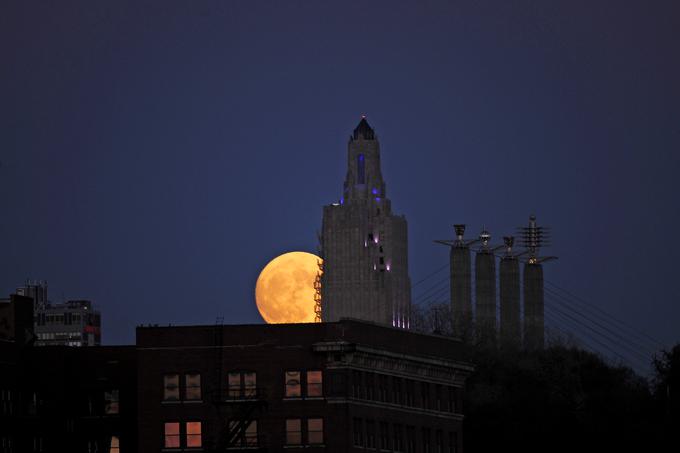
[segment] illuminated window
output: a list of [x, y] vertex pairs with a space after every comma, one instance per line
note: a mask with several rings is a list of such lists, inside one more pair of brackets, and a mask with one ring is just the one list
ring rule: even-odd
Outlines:
[[311, 418], [307, 420], [307, 436], [309, 444], [323, 444], [323, 418]]
[[307, 376], [307, 397], [321, 397], [323, 394], [322, 382], [323, 380], [321, 371], [307, 371], [306, 378]]
[[117, 436], [112, 436], [110, 444], [109, 453], [118, 453], [120, 452], [119, 443], [119, 437]]
[[286, 371], [285, 374], [285, 397], [301, 397], [301, 392], [300, 371]]
[[363, 154], [359, 154], [358, 156], [357, 154], [357, 171], [358, 179], [357, 183], [360, 184], [365, 184], [365, 159]]
[[119, 414], [119, 390], [115, 389], [114, 390], [106, 391], [104, 394], [104, 414], [110, 415]]
[[185, 374], [185, 400], [201, 400], [201, 375], [196, 373]]
[[298, 445], [302, 444], [302, 428], [301, 419], [286, 419], [286, 444], [291, 445]]
[[163, 399], [167, 401], [175, 401], [179, 400], [179, 374], [169, 374], [164, 376], [164, 392]]
[[180, 426], [179, 422], [164, 422], [164, 448], [180, 448]]
[[186, 444], [187, 448], [198, 448], [202, 447], [202, 422], [198, 421], [193, 421], [189, 422], [186, 422]]

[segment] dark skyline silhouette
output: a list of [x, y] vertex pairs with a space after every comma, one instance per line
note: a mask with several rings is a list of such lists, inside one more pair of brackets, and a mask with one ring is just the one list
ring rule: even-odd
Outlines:
[[680, 293], [676, 283], [680, 223], [679, 194], [680, 146], [680, 5], [673, 1], [540, 2], [536, 1], [314, 2], [173, 2], [121, 1], [113, 3], [8, 1], [0, 4], [0, 257], [0, 298], [30, 278], [49, 280], [51, 300], [90, 298], [102, 311], [104, 344], [132, 343], [137, 323], [213, 323], [218, 315], [228, 323], [261, 323], [254, 301], [254, 284], [261, 267], [280, 253], [296, 250], [315, 252], [323, 205], [340, 199], [344, 176], [347, 138], [364, 113], [380, 138], [383, 173], [394, 209], [408, 218], [410, 275], [413, 283], [448, 262], [448, 251], [431, 240], [453, 237], [453, 223], [467, 223], [469, 237], [486, 227], [498, 242], [535, 214], [541, 224], [552, 227], [553, 246], [544, 252], [561, 258], [546, 267], [544, 277], [669, 345], [679, 341]]

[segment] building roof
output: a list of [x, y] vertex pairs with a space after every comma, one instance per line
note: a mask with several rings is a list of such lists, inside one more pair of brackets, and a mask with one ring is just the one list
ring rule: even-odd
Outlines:
[[375, 140], [375, 134], [373, 129], [368, 123], [365, 117], [363, 117], [353, 132], [353, 139], [358, 139], [360, 135], [366, 140]]

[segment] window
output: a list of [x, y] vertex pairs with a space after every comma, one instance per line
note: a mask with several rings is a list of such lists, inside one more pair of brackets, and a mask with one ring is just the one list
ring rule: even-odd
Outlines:
[[421, 399], [422, 407], [426, 409], [429, 409], [430, 405], [430, 397], [429, 393], [430, 391], [429, 384], [424, 382], [421, 385]]
[[253, 447], [258, 445], [258, 441], [257, 420], [233, 420], [229, 422], [229, 433], [228, 437], [229, 441], [228, 447]]
[[369, 400], [374, 400], [374, 375], [371, 373], [367, 373], [365, 377], [366, 377], [366, 383], [365, 381], [366, 387], [366, 398]]
[[406, 429], [406, 449], [407, 453], [415, 453], [416, 449], [415, 427], [413, 426], [407, 426]]
[[231, 399], [246, 398], [253, 398], [257, 396], [257, 385], [256, 372], [230, 372], [228, 375], [228, 397]]
[[456, 432], [450, 432], [449, 435], [449, 453], [457, 453], [458, 451], [458, 433]]
[[358, 398], [362, 398], [362, 372], [354, 370], [352, 374], [352, 391], [353, 397]]
[[119, 390], [115, 389], [114, 390], [106, 391], [104, 394], [104, 414], [110, 415], [119, 414]]
[[448, 399], [449, 397], [448, 406], [448, 411], [454, 413], [456, 410], [456, 389], [453, 387], [449, 387], [448, 390]]
[[372, 420], [366, 420], [366, 448], [372, 449], [376, 449], [375, 430], [375, 422]]
[[166, 401], [179, 401], [179, 374], [168, 374], [164, 376], [164, 392], [163, 399]]
[[198, 421], [191, 421], [186, 423], [186, 448], [198, 448], [202, 447], [202, 422]]
[[164, 422], [164, 448], [180, 448], [180, 426], [179, 422]]
[[437, 430], [435, 434], [435, 453], [443, 453], [443, 435], [441, 430]]
[[380, 422], [379, 428], [380, 432], [380, 448], [383, 450], [389, 450], [389, 437], [388, 426], [387, 422]]
[[435, 388], [435, 409], [439, 411], [443, 410], [442, 409], [442, 386], [438, 384], [437, 384]]
[[379, 380], [378, 395], [379, 401], [386, 402], [388, 401], [388, 380], [387, 376], [381, 375], [379, 375], [378, 380]]
[[228, 394], [229, 398], [240, 398], [241, 394], [241, 374], [236, 372], [230, 372], [228, 375]]
[[353, 442], [354, 446], [360, 447], [364, 447], [363, 438], [363, 424], [361, 418], [353, 418]]
[[363, 154], [358, 154], [357, 157], [357, 184], [365, 184], [365, 159]]
[[395, 424], [393, 431], [393, 439], [394, 437], [393, 443], [394, 451], [399, 452], [403, 451], [403, 428], [401, 424]]
[[423, 428], [422, 430], [423, 444], [423, 453], [431, 453], [431, 433], [429, 428]]
[[301, 419], [286, 419], [286, 445], [298, 445], [302, 444]]
[[244, 394], [246, 398], [251, 398], [257, 396], [257, 389], [256, 372], [244, 372], [243, 375], [244, 390]]
[[301, 392], [300, 371], [286, 371], [285, 374], [285, 397], [301, 397]]
[[189, 374], [185, 374], [185, 400], [194, 401], [201, 400], [201, 375], [197, 373], [191, 373]]
[[323, 380], [321, 371], [307, 371], [306, 378], [307, 376], [307, 397], [321, 397], [323, 394], [322, 382]]
[[405, 404], [408, 406], [413, 406], [414, 404], [414, 393], [413, 389], [414, 385], [413, 381], [409, 380], [406, 380], [405, 391]]
[[307, 439], [309, 444], [323, 444], [324, 440], [323, 433], [323, 418], [311, 418], [307, 420]]
[[393, 378], [392, 387], [393, 393], [392, 402], [396, 404], [402, 404], [402, 379], [400, 378], [395, 377]]
[[245, 430], [245, 446], [258, 446], [258, 440], [257, 421], [253, 419], [247, 426]]
[[119, 441], [119, 437], [117, 436], [112, 436], [110, 444], [110, 447], [108, 451], [110, 453], [118, 453], [120, 452]]

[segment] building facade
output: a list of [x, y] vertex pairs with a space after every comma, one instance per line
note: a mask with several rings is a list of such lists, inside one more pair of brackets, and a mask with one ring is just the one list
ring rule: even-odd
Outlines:
[[139, 414], [139, 451], [190, 450], [221, 451], [232, 449], [345, 452], [368, 449], [411, 452], [462, 452], [462, 397], [464, 381], [473, 368], [458, 360], [460, 343], [449, 338], [418, 334], [365, 322], [345, 320], [336, 323], [177, 327], [143, 327], [137, 329]]
[[331, 322], [346, 318], [360, 319], [408, 329], [410, 321], [410, 281], [408, 271], [407, 223], [405, 217], [393, 214], [381, 171], [380, 158], [380, 146], [374, 131], [363, 117], [349, 139], [347, 157], [347, 173], [340, 202], [324, 206], [321, 237], [321, 254], [324, 261], [321, 282], [322, 306], [322, 320]]
[[55, 345], [72, 346], [97, 346], [101, 344], [101, 316], [99, 311], [94, 309], [91, 301], [83, 300], [73, 300], [60, 304], [47, 304], [38, 307], [35, 312], [35, 333], [37, 346]]

